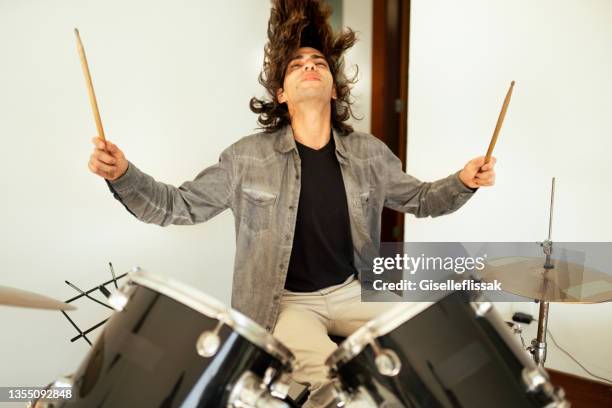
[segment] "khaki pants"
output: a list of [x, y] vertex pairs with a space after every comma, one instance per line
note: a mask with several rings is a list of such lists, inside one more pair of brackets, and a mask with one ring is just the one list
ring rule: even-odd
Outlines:
[[357, 279], [350, 277], [346, 282], [314, 292], [300, 293], [285, 290], [282, 297], [280, 312], [273, 334], [277, 338], [293, 352], [299, 365], [294, 371], [293, 378], [296, 382], [309, 386], [310, 396], [304, 407], [328, 407], [333, 401], [333, 386], [328, 377], [328, 370], [324, 360], [338, 347], [328, 336], [328, 334], [346, 337], [367, 322], [397, 304], [392, 302], [361, 302], [361, 286]]

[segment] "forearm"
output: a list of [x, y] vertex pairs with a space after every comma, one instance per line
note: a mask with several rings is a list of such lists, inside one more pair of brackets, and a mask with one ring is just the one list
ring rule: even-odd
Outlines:
[[398, 211], [411, 213], [420, 218], [429, 216], [434, 217], [449, 214], [455, 211], [465, 204], [474, 194], [477, 189], [472, 189], [464, 185], [458, 177], [459, 171], [445, 178], [432, 182], [422, 182], [406, 174], [403, 181], [392, 186], [392, 190], [388, 196], [386, 206]]
[[165, 226], [170, 224], [187, 225], [205, 221], [227, 208], [227, 203], [211, 194], [198, 190], [198, 185], [194, 182], [184, 183], [180, 188], [157, 181], [152, 177], [138, 169], [133, 163], [129, 163], [128, 169], [125, 174], [115, 181], [107, 181], [116, 198], [138, 219], [144, 222]]

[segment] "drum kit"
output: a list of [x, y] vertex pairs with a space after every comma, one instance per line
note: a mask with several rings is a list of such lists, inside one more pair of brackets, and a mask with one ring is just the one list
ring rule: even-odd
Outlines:
[[[202, 292], [174, 280], [135, 269], [127, 275], [128, 281], [108, 297], [108, 303], [116, 309], [75, 374], [55, 380], [47, 389], [71, 389], [71, 398], [33, 401], [30, 406], [41, 408], [152, 406], [168, 407], [289, 408], [302, 406], [289, 396], [291, 373], [297, 364], [291, 351], [252, 320]], [[365, 407], [423, 408], [428, 407], [569, 407], [562, 390], [552, 385], [546, 371], [532, 360], [490, 302], [471, 293], [456, 291], [435, 302], [399, 305], [366, 324], [344, 340], [326, 361], [336, 394], [336, 406], [352, 408]], [[0, 289], [0, 303], [68, 311], [74, 306], [42, 296], [11, 289]]]

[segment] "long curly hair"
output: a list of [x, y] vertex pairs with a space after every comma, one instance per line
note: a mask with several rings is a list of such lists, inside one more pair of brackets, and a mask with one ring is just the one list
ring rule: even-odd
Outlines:
[[344, 52], [355, 44], [356, 38], [355, 32], [349, 28], [345, 28], [342, 32], [335, 34], [329, 22], [329, 18], [332, 12], [331, 7], [322, 0], [272, 0], [272, 8], [267, 30], [268, 41], [265, 46], [263, 69], [259, 76], [259, 83], [267, 90], [267, 97], [260, 99], [252, 97], [249, 104], [251, 110], [258, 115], [258, 123], [265, 132], [273, 132], [291, 123], [287, 103], [279, 103], [276, 96], [277, 90], [283, 87], [285, 72], [288, 64], [295, 51], [301, 47], [313, 47], [324, 55], [328, 63], [336, 90], [337, 98], [331, 100], [331, 125], [343, 134], [352, 133], [353, 127], [346, 122], [354, 115], [352, 109], [353, 102], [350, 93], [351, 87], [357, 80], [358, 68], [351, 79], [344, 74]]

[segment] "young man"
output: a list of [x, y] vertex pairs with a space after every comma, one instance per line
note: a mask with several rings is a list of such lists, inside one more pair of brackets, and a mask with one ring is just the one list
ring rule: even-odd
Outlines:
[[422, 182], [403, 172], [398, 158], [380, 141], [371, 135], [354, 131], [345, 121], [350, 117], [349, 80], [344, 76], [342, 53], [355, 42], [354, 33], [349, 30], [335, 37], [327, 21], [330, 13], [319, 1], [276, 1], [270, 19], [263, 74], [259, 78], [269, 93], [269, 100], [251, 99], [251, 110], [260, 114], [259, 121], [265, 131], [243, 138], [223, 151], [217, 164], [203, 170], [193, 181], [185, 182], [178, 188], [158, 182], [129, 162], [115, 144], [94, 137], [95, 148], [89, 162], [90, 170], [106, 179], [115, 195], [138, 220], [163, 226], [171, 224], [193, 224], [206, 221], [229, 207], [235, 215], [236, 248], [231, 305], [270, 331], [294, 353], [299, 363], [293, 379], [310, 386], [311, 396], [306, 406], [323, 407], [330, 403], [332, 395], [324, 361], [336, 346], [328, 337], [328, 333], [346, 336], [388, 307], [388, 303], [361, 303], [359, 279], [380, 245], [380, 225], [383, 206], [424, 217], [451, 213], [463, 205], [479, 186], [494, 185], [494, 160], [485, 166], [483, 156], [472, 160], [461, 170], [433, 183]]

